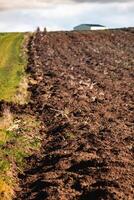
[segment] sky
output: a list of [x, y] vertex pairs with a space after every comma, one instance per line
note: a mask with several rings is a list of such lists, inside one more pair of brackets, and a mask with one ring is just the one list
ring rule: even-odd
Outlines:
[[74, 26], [84, 23], [91, 23], [100, 24], [110, 28], [129, 27], [134, 27], [134, 0], [0, 0], [0, 32], [19, 31], [34, 31], [39, 25], [42, 29], [46, 26], [48, 31], [65, 30], [72, 30]]

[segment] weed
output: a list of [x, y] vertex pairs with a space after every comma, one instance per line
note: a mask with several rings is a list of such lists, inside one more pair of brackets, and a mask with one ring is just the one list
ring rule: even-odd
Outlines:
[[67, 132], [65, 135], [66, 138], [68, 139], [72, 139], [72, 140], [76, 138], [74, 137], [76, 137], [74, 133], [70, 132]]

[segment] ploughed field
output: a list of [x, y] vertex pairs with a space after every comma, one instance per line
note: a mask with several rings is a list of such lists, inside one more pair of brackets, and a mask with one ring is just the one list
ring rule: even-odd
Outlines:
[[38, 32], [31, 37], [28, 45], [29, 55], [27, 72], [30, 73], [33, 80], [29, 87], [29, 91], [31, 91], [31, 99], [27, 107], [22, 107], [25, 112], [35, 114], [42, 123], [42, 128], [41, 133], [43, 139], [41, 153], [35, 154], [27, 159], [27, 168], [24, 173], [19, 175], [21, 189], [17, 194], [17, 200], [90, 200], [133, 200], [134, 195], [133, 190], [133, 166], [133, 153], [134, 151], [132, 134], [133, 130], [133, 95], [134, 83], [133, 79], [134, 75], [134, 35], [133, 31], [117, 30], [106, 31], [78, 32], [54, 32], [46, 33]]

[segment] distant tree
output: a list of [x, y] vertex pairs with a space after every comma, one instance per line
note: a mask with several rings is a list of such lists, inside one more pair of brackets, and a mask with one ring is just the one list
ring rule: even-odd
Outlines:
[[40, 32], [40, 27], [37, 27], [36, 31], [37, 33]]
[[47, 31], [46, 26], [44, 29], [44, 33], [48, 32]]

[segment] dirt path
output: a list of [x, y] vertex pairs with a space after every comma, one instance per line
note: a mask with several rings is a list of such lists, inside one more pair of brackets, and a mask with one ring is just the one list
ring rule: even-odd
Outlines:
[[87, 200], [91, 199], [100, 200], [133, 200], [133, 144], [133, 139], [132, 135], [133, 127], [133, 84], [134, 48], [133, 44], [134, 38], [134, 32], [115, 30], [111, 31], [91, 32], [67, 32], [43, 33], [37, 33], [31, 40], [29, 44], [29, 62], [28, 71], [35, 80], [36, 85], [31, 85], [32, 97], [28, 107], [41, 119], [44, 125], [43, 136], [43, 142], [41, 155], [36, 155], [28, 159], [28, 167], [24, 174], [20, 174], [20, 185], [22, 189], [18, 194], [17, 200]]

